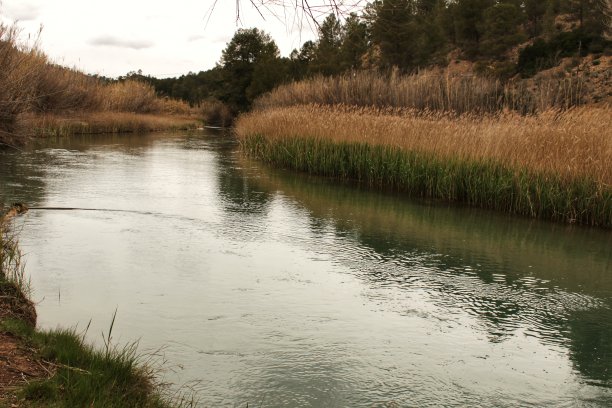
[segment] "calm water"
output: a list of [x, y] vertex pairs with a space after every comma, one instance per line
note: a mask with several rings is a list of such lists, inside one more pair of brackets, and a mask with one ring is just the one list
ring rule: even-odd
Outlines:
[[0, 199], [5, 202], [24, 201], [31, 206], [76, 207], [89, 210], [34, 210], [17, 220], [42, 327], [75, 326], [81, 331], [91, 321], [88, 338], [100, 344], [116, 308], [118, 317], [112, 337], [117, 345], [140, 339], [140, 350], [164, 349], [167, 379], [180, 385], [196, 380], [203, 406], [324, 407], [390, 406], [612, 406], [612, 232], [529, 221], [481, 211], [420, 203], [396, 196], [268, 168], [240, 157], [234, 141], [221, 133], [171, 135], [82, 137], [49, 142], [23, 151], [0, 151]]

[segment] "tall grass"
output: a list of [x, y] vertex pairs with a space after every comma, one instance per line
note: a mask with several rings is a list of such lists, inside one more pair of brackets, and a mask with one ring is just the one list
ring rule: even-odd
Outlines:
[[24, 114], [49, 114], [77, 116], [82, 113], [105, 112], [126, 112], [140, 114], [159, 114], [188, 115], [194, 112], [185, 102], [157, 97], [151, 85], [131, 80], [119, 82], [105, 82], [76, 70], [53, 64], [43, 52], [34, 44], [23, 43], [19, 41], [19, 28], [0, 23], [0, 142], [12, 142], [20, 136], [16, 134], [19, 127], [19, 118]]
[[16, 236], [9, 226], [7, 221], [3, 220], [0, 212], [0, 283], [13, 285], [26, 296], [30, 294], [30, 282], [25, 277], [24, 266], [22, 262], [22, 255], [18, 245], [18, 241]]
[[469, 75], [444, 75], [434, 71], [425, 71], [410, 75], [402, 75], [394, 71], [387, 75], [371, 71], [359, 71], [335, 77], [317, 77], [280, 86], [256, 101], [255, 109], [263, 109], [308, 104], [334, 105], [341, 104], [354, 106], [388, 108], [395, 107], [462, 113], [489, 113], [507, 110], [516, 111], [522, 114], [542, 112], [552, 108], [567, 108], [582, 104], [582, 80], [578, 77], [541, 79], [531, 84], [519, 81], [503, 83], [497, 80]]
[[509, 166], [534, 172], [546, 172], [556, 174], [567, 179], [586, 178], [596, 181], [602, 188], [612, 186], [612, 130], [609, 125], [612, 118], [612, 108], [584, 107], [563, 112], [548, 111], [536, 116], [523, 116], [511, 113], [481, 116], [466, 114], [458, 117], [437, 112], [422, 112], [404, 109], [385, 109], [306, 105], [255, 112], [241, 116], [237, 123], [236, 130], [239, 136], [260, 134], [271, 140], [304, 136], [336, 142], [351, 142], [396, 147], [404, 150], [431, 153], [443, 159], [492, 160]]
[[238, 121], [236, 130], [245, 151], [250, 155], [280, 166], [333, 177], [356, 179], [377, 187], [391, 187], [416, 196], [440, 199], [540, 218], [611, 227], [612, 223], [612, 135], [609, 125], [612, 112], [609, 108], [581, 108], [565, 112], [549, 111], [534, 117], [526, 117], [511, 113], [483, 116], [465, 114], [461, 116], [392, 108], [383, 109], [309, 105], [267, 109], [242, 116]]

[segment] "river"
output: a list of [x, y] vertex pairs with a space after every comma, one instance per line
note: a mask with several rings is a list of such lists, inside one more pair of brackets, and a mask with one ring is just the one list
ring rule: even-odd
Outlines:
[[210, 131], [180, 134], [85, 136], [39, 142], [21, 150], [0, 150], [0, 199], [6, 203], [22, 201], [33, 207], [78, 208], [74, 210], [34, 209], [16, 220], [42, 328], [72, 327], [81, 332], [91, 323], [86, 337], [100, 346], [116, 309], [117, 317], [112, 334], [113, 345], [139, 341], [139, 349], [165, 359], [165, 380], [196, 389], [202, 406], [261, 407], [546, 406], [612, 406], [612, 235], [610, 231], [540, 222], [473, 209], [417, 201], [398, 195], [270, 168], [242, 157], [234, 139], [222, 132]]

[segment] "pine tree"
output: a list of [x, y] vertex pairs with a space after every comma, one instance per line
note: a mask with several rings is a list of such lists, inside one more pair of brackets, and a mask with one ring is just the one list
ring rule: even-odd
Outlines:
[[520, 9], [514, 5], [509, 3], [498, 3], [485, 10], [483, 17], [482, 32], [481, 53], [495, 58], [501, 57], [508, 49], [526, 39], [526, 36], [520, 31], [520, 25], [523, 21], [523, 16]]
[[414, 41], [416, 34], [413, 16], [413, 9], [414, 3], [410, 0], [378, 0], [371, 4], [366, 10], [365, 17], [368, 21], [370, 28], [372, 39], [372, 43], [380, 49], [380, 57], [383, 68], [399, 67], [402, 70], [408, 70], [415, 66], [415, 58], [418, 46]]
[[314, 59], [311, 64], [311, 70], [326, 75], [332, 75], [340, 73], [343, 69], [340, 52], [344, 37], [344, 31], [340, 22], [334, 14], [330, 14], [319, 27], [319, 40], [317, 41]]
[[530, 37], [536, 37], [542, 33], [544, 17], [547, 11], [549, 2], [544, 0], [524, 0], [523, 5], [525, 14], [528, 24], [528, 29]]
[[562, 0], [561, 5], [563, 10], [570, 13], [578, 22], [579, 28], [585, 33], [597, 36], [602, 36], [606, 34], [610, 34], [611, 26], [611, 10], [612, 6], [610, 0]]
[[495, 0], [458, 0], [454, 9], [455, 26], [457, 43], [470, 58], [477, 55], [479, 50], [483, 32], [484, 11], [495, 4]]
[[341, 52], [342, 64], [344, 68], [355, 69], [360, 68], [363, 55], [367, 53], [369, 45], [369, 37], [366, 23], [356, 14], [352, 13], [346, 20], [344, 26], [344, 35], [343, 42], [341, 46]]
[[256, 67], [261, 64], [269, 64], [270, 60], [279, 59], [279, 49], [270, 36], [256, 28], [250, 29], [239, 29], [223, 51], [219, 66], [223, 75], [223, 87], [219, 98], [237, 110], [244, 110], [248, 108], [252, 99], [253, 93], [247, 96], [247, 90], [253, 81]]

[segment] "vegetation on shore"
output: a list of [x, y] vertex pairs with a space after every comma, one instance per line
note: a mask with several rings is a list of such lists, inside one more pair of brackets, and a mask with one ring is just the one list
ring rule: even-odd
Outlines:
[[76, 70], [53, 64], [37, 46], [19, 42], [19, 28], [0, 23], [0, 144], [18, 144], [28, 137], [51, 134], [119, 132], [193, 127], [198, 122], [193, 110], [184, 102], [167, 98], [159, 98], [151, 85], [132, 80], [112, 81], [90, 76]]
[[537, 218], [608, 227], [612, 227], [612, 168], [608, 165], [612, 160], [612, 139], [608, 126], [612, 113], [609, 108], [585, 107], [564, 112], [549, 111], [528, 117], [509, 112], [490, 115], [473, 115], [391, 108], [384, 109], [341, 106], [303, 105], [267, 109], [250, 113], [241, 117], [235, 127], [244, 151], [251, 156], [278, 166], [326, 176], [358, 180], [379, 188], [391, 188], [416, 196], [455, 202]]
[[[96, 349], [85, 343], [84, 336], [73, 330], [58, 329], [47, 331], [35, 329], [36, 314], [32, 302], [28, 299], [29, 283], [26, 278], [16, 238], [5, 221], [0, 218], [0, 332], [4, 346], [17, 351], [5, 356], [0, 368], [0, 405], [4, 402], [26, 407], [129, 407], [155, 408], [193, 406], [193, 399], [169, 395], [164, 386], [158, 382], [153, 358], [139, 356], [136, 343], [121, 347], [112, 344], [112, 333], [114, 317], [105, 340], [105, 349]], [[24, 369], [10, 359], [15, 355], [26, 353], [29, 366]], [[14, 382], [2, 372], [9, 369], [20, 374]], [[23, 381], [24, 375], [28, 377], [28, 381]]]
[[[612, 49], [609, 1], [603, 0], [456, 0], [381, 0], [363, 4], [360, 12], [341, 16], [331, 14], [317, 24], [318, 40], [306, 42], [288, 56], [282, 56], [272, 36], [256, 28], [239, 29], [227, 44], [214, 68], [173, 78], [157, 78], [143, 74], [140, 70], [115, 79], [91, 76], [53, 64], [37, 47], [19, 42], [16, 26], [0, 25], [0, 137], [7, 141], [21, 112], [77, 117], [98, 112], [129, 112], [137, 114], [176, 115], [198, 114], [204, 116], [206, 124], [228, 126], [237, 114], [248, 111], [259, 97], [281, 85], [306, 80], [301, 86], [324, 83], [319, 77], [344, 77], [352, 90], [360, 89], [355, 82], [374, 81], [373, 88], [386, 84], [393, 91], [381, 93], [383, 99], [392, 94], [390, 106], [430, 105], [425, 99], [409, 105], [397, 99], [393, 85], [400, 85], [402, 92], [422, 92], [418, 87], [441, 83], [442, 88], [430, 89], [437, 95], [447, 96], [445, 86], [458, 90], [469, 99], [455, 102], [473, 103], [470, 97], [487, 98], [487, 104], [478, 103], [478, 107], [490, 112], [500, 106], [526, 113], [547, 107], [565, 108], [591, 102], [610, 101], [612, 86], [608, 70]], [[333, 93], [333, 99], [344, 99], [341, 83], [333, 78], [323, 100]], [[454, 110], [453, 101], [430, 101], [432, 105], [448, 104]], [[426, 73], [406, 82], [404, 74]], [[318, 102], [312, 98], [305, 103]]]
[[147, 132], [167, 130], [188, 130], [200, 125], [196, 119], [188, 116], [149, 114], [142, 114], [126, 112], [82, 112], [78, 116], [53, 114], [35, 115], [24, 114], [21, 118], [17, 133], [26, 134], [33, 137], [66, 136], [77, 134], [128, 133], [135, 132]]
[[492, 1], [381, 0], [367, 4], [361, 15], [354, 14], [342, 21], [331, 15], [320, 25], [318, 42], [308, 43], [293, 53], [291, 63], [300, 81], [288, 81], [252, 101], [252, 111], [237, 119], [236, 130], [245, 153], [281, 167], [332, 177], [357, 180], [379, 188], [391, 188], [416, 196], [467, 204], [530, 217], [607, 227], [612, 227], [612, 135], [608, 124], [612, 121], [610, 68], [610, 3], [603, 0]]
[[482, 114], [499, 112], [505, 110], [528, 114], [545, 111], [549, 109], [566, 109], [581, 104], [581, 78], [571, 77], [559, 79], [542, 79], [533, 86], [528, 86], [524, 83], [518, 84], [506, 84], [498, 80], [484, 77], [443, 75], [435, 71], [422, 71], [416, 74], [402, 75], [396, 70], [389, 75], [385, 75], [371, 71], [363, 71], [332, 77], [321, 76], [280, 86], [256, 100], [254, 104], [254, 110], [308, 104], [331, 105], [344, 105], [364, 107], [415, 109], [429, 111], [453, 112], [457, 114], [468, 113]]

